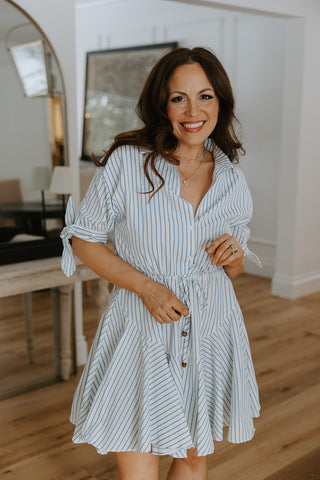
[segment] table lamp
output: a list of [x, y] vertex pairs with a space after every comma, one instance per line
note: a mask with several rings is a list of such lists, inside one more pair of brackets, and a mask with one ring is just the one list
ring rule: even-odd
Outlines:
[[50, 167], [42, 166], [37, 166], [32, 169], [31, 185], [34, 190], [41, 190], [42, 216], [42, 229], [45, 235], [46, 233], [46, 220], [45, 197], [45, 190], [49, 189], [51, 182], [51, 171]]
[[56, 166], [53, 171], [50, 189], [51, 192], [57, 194], [62, 194], [62, 198], [63, 210], [65, 212], [66, 205], [65, 200], [65, 195], [72, 192], [73, 181], [72, 176], [72, 171], [71, 167], [67, 166]]

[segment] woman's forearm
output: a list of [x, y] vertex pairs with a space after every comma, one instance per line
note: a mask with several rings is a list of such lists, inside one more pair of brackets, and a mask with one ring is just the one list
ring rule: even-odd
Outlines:
[[115, 285], [138, 294], [140, 297], [146, 286], [151, 281], [148, 277], [120, 258], [116, 255], [107, 247], [100, 243], [95, 243], [89, 242], [74, 236], [72, 238], [72, 248], [77, 257], [85, 264], [101, 277]]

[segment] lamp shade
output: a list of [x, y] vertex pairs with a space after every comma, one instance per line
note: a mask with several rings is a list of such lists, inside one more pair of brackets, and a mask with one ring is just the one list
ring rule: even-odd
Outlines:
[[57, 194], [68, 194], [72, 192], [73, 181], [72, 180], [72, 172], [71, 167], [65, 166], [58, 166], [54, 168], [50, 187], [50, 191]]
[[31, 185], [34, 190], [48, 190], [50, 186], [51, 182], [51, 171], [50, 167], [41, 166], [37, 166], [32, 169]]

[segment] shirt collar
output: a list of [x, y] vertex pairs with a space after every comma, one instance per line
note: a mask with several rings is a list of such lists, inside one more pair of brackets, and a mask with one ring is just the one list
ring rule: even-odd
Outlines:
[[[215, 176], [231, 168], [235, 171], [235, 166], [228, 157], [214, 142], [211, 138], [206, 138], [204, 145], [208, 151], [213, 152], [213, 157], [215, 161], [215, 167], [214, 174]], [[175, 166], [169, 162], [159, 157], [160, 162], [156, 162], [156, 167], [158, 171], [165, 179], [165, 187], [178, 192], [180, 183], [179, 176]], [[145, 155], [150, 152], [146, 150], [141, 148], [139, 152], [144, 154], [139, 157], [143, 159], [142, 164], [144, 163]], [[156, 175], [151, 174], [157, 188], [159, 180], [154, 176]]]
[[[229, 158], [214, 142], [211, 138], [207, 138], [205, 141], [204, 145], [205, 147], [208, 151], [213, 152], [213, 156], [216, 163], [216, 168], [217, 166], [221, 170], [232, 168], [234, 169], [234, 165]], [[142, 155], [142, 160], [144, 164], [145, 155], [151, 152], [143, 147], [139, 147], [139, 150]], [[170, 163], [168, 162], [164, 161], [166, 162], [164, 163]]]
[[230, 169], [230, 168], [235, 169], [235, 165], [234, 165], [226, 154], [215, 144], [211, 138], [207, 138], [205, 142], [205, 147], [208, 151], [213, 152], [213, 157], [215, 161], [215, 169], [216, 173], [217, 173]]

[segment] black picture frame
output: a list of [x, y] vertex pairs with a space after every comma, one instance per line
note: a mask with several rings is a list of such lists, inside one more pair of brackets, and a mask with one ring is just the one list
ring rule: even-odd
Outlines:
[[113, 142], [114, 136], [122, 132], [139, 128], [139, 120], [135, 112], [135, 107], [145, 81], [151, 69], [158, 59], [170, 50], [178, 46], [178, 42], [163, 43], [94, 51], [87, 52], [86, 59], [86, 74], [83, 119], [82, 151], [81, 160], [91, 160], [92, 153], [99, 159], [103, 156], [103, 151]]

